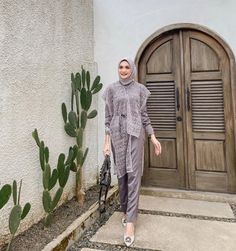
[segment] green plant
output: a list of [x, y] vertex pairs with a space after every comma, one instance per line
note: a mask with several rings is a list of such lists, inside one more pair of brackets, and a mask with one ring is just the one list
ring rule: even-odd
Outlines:
[[0, 190], [0, 209], [3, 208], [8, 201], [11, 195], [12, 190], [11, 189], [11, 185], [9, 184], [5, 184]]
[[[44, 141], [40, 141], [37, 130], [36, 128], [32, 133], [33, 138], [35, 139], [36, 143], [39, 148], [39, 156], [42, 173], [43, 188], [44, 188], [42, 196], [43, 207], [46, 213], [44, 220], [44, 224], [47, 228], [51, 224], [52, 214], [58, 203], [62, 195], [65, 186], [69, 178], [70, 170], [74, 169], [75, 165], [74, 161], [76, 157], [77, 153], [77, 146], [70, 147], [67, 159], [65, 161], [65, 154], [61, 153], [58, 158], [57, 168], [51, 169], [49, 162], [49, 151], [48, 147], [44, 145]], [[59, 187], [53, 197], [51, 196], [50, 191], [56, 184], [58, 180]]]
[[97, 110], [93, 110], [89, 111], [92, 101], [92, 97], [101, 90], [103, 85], [100, 81], [100, 76], [97, 76], [94, 80], [92, 85], [90, 85], [90, 72], [83, 69], [82, 66], [81, 73], [77, 72], [75, 75], [71, 72], [71, 90], [72, 88], [71, 97], [71, 107], [69, 113], [67, 113], [67, 108], [65, 103], [62, 103], [62, 114], [65, 125], [64, 126], [66, 133], [70, 136], [75, 138], [78, 149], [76, 159], [76, 166], [70, 170], [76, 172], [76, 196], [78, 201], [82, 204], [84, 203], [85, 194], [82, 185], [82, 174], [83, 176], [82, 167], [83, 165], [88, 153], [88, 146], [84, 151], [83, 146], [83, 138], [84, 132], [86, 125], [88, 119], [93, 119], [97, 114]]
[[21, 191], [22, 181], [21, 179], [18, 193], [17, 195], [17, 183], [14, 179], [13, 183], [12, 188], [13, 201], [14, 205], [10, 213], [9, 220], [9, 229], [11, 234], [11, 238], [8, 244], [7, 249], [6, 251], [9, 251], [11, 247], [11, 243], [13, 238], [14, 238], [15, 233], [16, 233], [21, 221], [22, 220], [26, 217], [29, 212], [31, 207], [30, 203], [26, 203], [23, 208], [23, 211], [20, 203], [20, 199]]

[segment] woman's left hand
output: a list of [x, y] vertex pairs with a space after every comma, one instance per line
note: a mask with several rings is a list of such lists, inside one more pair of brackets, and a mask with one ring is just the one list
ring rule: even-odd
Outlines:
[[160, 143], [156, 138], [154, 134], [151, 135], [151, 140], [154, 146], [155, 150], [155, 154], [157, 155], [161, 154], [161, 144]]

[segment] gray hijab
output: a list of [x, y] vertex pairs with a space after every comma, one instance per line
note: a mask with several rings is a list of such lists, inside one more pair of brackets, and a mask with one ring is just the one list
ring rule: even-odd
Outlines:
[[123, 61], [127, 61], [131, 68], [131, 74], [128, 78], [124, 79], [122, 79], [119, 75], [119, 82], [123, 85], [127, 85], [134, 81], [135, 76], [136, 78], [137, 71], [136, 67], [132, 59], [128, 58], [123, 58], [119, 61], [118, 68], [119, 68], [121, 62]]

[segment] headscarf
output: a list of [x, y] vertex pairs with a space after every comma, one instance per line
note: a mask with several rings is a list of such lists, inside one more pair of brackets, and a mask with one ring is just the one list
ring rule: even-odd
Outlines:
[[119, 74], [119, 82], [123, 85], [127, 85], [134, 81], [135, 76], [136, 78], [137, 71], [136, 67], [132, 59], [128, 58], [123, 58], [119, 61], [118, 68], [119, 68], [121, 62], [123, 61], [127, 61], [131, 68], [131, 74], [128, 78], [124, 79], [121, 78]]

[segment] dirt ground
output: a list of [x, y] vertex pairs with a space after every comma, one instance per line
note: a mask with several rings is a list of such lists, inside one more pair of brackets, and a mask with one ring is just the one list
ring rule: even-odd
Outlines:
[[[42, 220], [35, 224], [30, 227], [29, 229], [15, 237], [12, 243], [12, 250], [17, 251], [41, 251], [45, 246], [47, 244], [51, 241], [61, 233], [77, 218], [82, 214], [94, 203], [98, 200], [99, 186], [95, 185], [88, 190], [87, 189], [85, 202], [83, 208], [76, 201], [74, 196], [70, 201], [65, 203], [59, 207], [54, 211], [54, 215], [52, 225], [48, 228], [44, 228]], [[5, 250], [6, 247], [1, 249], [1, 250]]]

